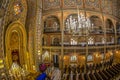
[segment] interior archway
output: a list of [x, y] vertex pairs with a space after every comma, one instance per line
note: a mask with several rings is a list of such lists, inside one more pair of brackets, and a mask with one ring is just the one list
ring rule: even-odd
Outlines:
[[6, 53], [6, 65], [8, 66], [8, 70], [10, 68], [13, 63], [13, 62], [17, 62], [20, 66], [27, 69], [28, 68], [27, 63], [28, 65], [28, 57], [26, 49], [26, 39], [27, 41], [26, 36], [26, 32], [24, 26], [18, 21], [11, 23], [8, 27], [6, 31], [5, 39], [5, 43], [6, 51], [5, 49]]

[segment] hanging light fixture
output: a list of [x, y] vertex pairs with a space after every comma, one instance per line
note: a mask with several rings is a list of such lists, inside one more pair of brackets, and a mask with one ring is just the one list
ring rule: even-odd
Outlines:
[[90, 20], [90, 19], [86, 17], [86, 16], [81, 13], [80, 15], [79, 11], [79, 7], [77, 10], [78, 11], [77, 18], [74, 18], [73, 15], [70, 15], [68, 19], [67, 18], [65, 25], [66, 23], [66, 30], [67, 32], [72, 34], [75, 35], [84, 35], [85, 33], [85, 35], [89, 34], [89, 31], [91, 27], [92, 29], [93, 25]]

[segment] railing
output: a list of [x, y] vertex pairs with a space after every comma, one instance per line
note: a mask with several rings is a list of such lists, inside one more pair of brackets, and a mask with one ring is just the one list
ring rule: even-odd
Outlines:
[[58, 28], [50, 27], [46, 27], [48, 28], [44, 28], [44, 32], [60, 32], [60, 29]]
[[[75, 44], [71, 44], [68, 42], [64, 42], [63, 45], [66, 46], [78, 46], [85, 47], [87, 44], [87, 42], [83, 42]], [[113, 42], [108, 42], [105, 44], [101, 42], [97, 42], [93, 44], [88, 44], [88, 46], [100, 46], [109, 45], [107, 46], [111, 45], [115, 45], [115, 43]], [[45, 45], [43, 43], [43, 46], [61, 46], [62, 44], [60, 42], [59, 44], [55, 44]], [[120, 44], [119, 41], [118, 44]]]

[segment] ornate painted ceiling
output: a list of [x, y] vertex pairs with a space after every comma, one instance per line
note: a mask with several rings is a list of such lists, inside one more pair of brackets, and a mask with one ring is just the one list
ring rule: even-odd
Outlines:
[[[77, 7], [75, 6], [79, 6], [80, 9], [86, 8], [84, 9], [88, 10], [93, 10], [99, 12], [103, 11], [106, 15], [107, 14], [113, 15], [117, 17], [119, 16], [120, 18], [120, 8], [119, 3], [120, 5], [120, 0], [42, 0], [43, 2], [43, 9], [44, 11], [48, 10], [52, 10], [65, 9], [72, 9]], [[0, 0], [0, 16], [4, 14], [4, 10], [2, 9], [5, 9], [5, 4], [6, 6], [7, 1], [11, 1], [9, 0]], [[32, 2], [34, 2], [33, 0]]]
[[90, 9], [90, 11], [103, 12], [103, 13], [113, 15], [118, 17], [119, 16], [120, 18], [120, 8], [119, 10], [120, 5], [119, 7], [120, 0], [43, 0], [43, 9], [44, 11], [53, 10], [57, 10], [64, 9], [62, 10], [71, 9], [76, 9], [78, 5], [80, 9], [85, 9], [89, 11]]

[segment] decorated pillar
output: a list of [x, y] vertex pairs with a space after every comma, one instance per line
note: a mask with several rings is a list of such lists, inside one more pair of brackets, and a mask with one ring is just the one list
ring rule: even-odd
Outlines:
[[39, 65], [42, 61], [42, 1], [41, 0], [37, 0], [37, 5], [36, 18], [36, 22], [35, 35], [35, 49], [36, 63], [36, 67], [38, 71], [39, 69]]
[[[0, 42], [1, 40], [0, 45], [0, 67], [1, 65], [0, 69], [0, 73], [3, 74], [5, 75], [0, 75], [0, 79], [2, 77], [4, 77], [4, 79], [7, 79], [7, 74], [6, 70], [5, 59], [4, 46], [4, 21], [5, 13], [7, 9], [7, 7], [9, 3], [9, 1], [7, 0], [2, 0], [1, 2], [5, 1], [3, 2], [5, 3], [1, 3], [0, 12], [1, 10], [0, 17]], [[3, 72], [3, 70], [4, 70], [4, 71]]]

